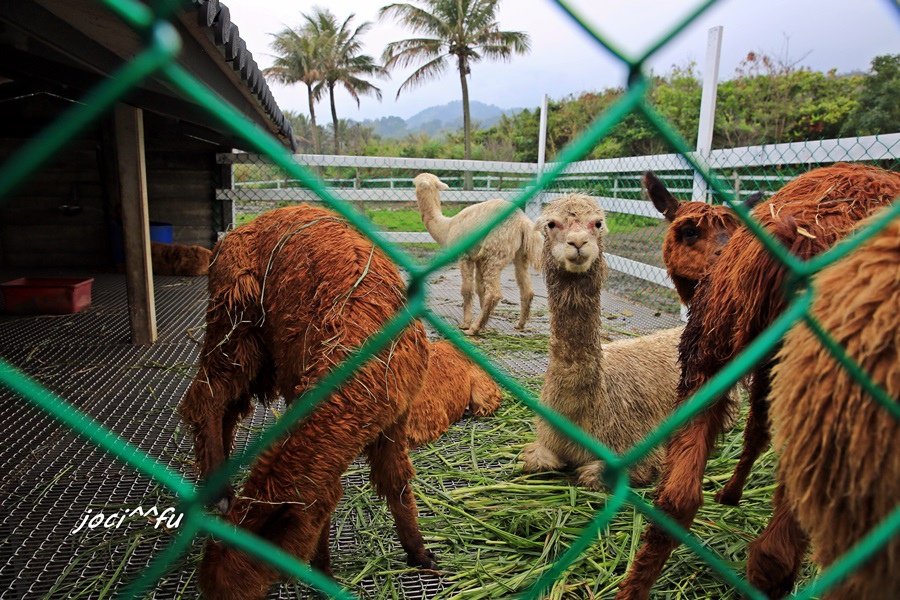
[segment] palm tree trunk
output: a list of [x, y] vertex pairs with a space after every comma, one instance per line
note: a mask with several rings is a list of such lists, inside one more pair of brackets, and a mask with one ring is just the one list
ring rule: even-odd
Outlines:
[[[471, 124], [469, 100], [468, 87], [466, 78], [469, 70], [465, 57], [459, 56], [459, 69], [462, 92], [463, 118], [464, 134], [464, 159], [468, 160], [471, 159]], [[464, 176], [463, 190], [469, 190], [473, 189], [472, 173], [469, 171], [465, 171]]]
[[314, 102], [314, 97], [312, 89], [312, 86], [308, 86], [308, 100], [311, 126], [312, 132], [311, 132], [314, 149], [315, 154], [321, 154], [321, 149], [315, 113]]
[[340, 155], [340, 140], [339, 123], [336, 111], [336, 108], [334, 96], [334, 83], [329, 86], [329, 93], [331, 113], [333, 121], [334, 139], [334, 155]]

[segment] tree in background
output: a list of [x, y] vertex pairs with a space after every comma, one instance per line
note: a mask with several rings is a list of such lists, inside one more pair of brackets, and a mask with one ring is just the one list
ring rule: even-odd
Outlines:
[[290, 121], [295, 139], [297, 142], [297, 152], [300, 154], [320, 154], [322, 149], [317, 149], [317, 145], [327, 145], [332, 143], [330, 130], [324, 128], [320, 125], [313, 126], [312, 120], [304, 114], [294, 111], [287, 110], [283, 111], [285, 118]]
[[796, 67], [796, 62], [759, 53], [750, 52], [738, 68], [734, 79], [720, 83], [717, 103], [714, 145], [720, 147], [735, 147], [838, 136], [841, 125], [853, 109], [860, 82], [859, 76], [838, 76], [834, 71], [824, 73]]
[[[382, 56], [386, 69], [401, 68], [421, 64], [403, 83], [398, 90], [397, 97], [403, 91], [437, 78], [447, 70], [451, 59], [455, 58], [462, 91], [464, 146], [464, 159], [471, 159], [471, 121], [467, 78], [473, 64], [484, 58], [508, 61], [515, 54], [526, 54], [530, 49], [530, 38], [525, 32], [501, 31], [497, 22], [499, 0], [419, 0], [418, 4], [390, 4], [380, 9], [379, 18], [393, 18], [414, 32], [423, 36], [389, 43]], [[471, 178], [467, 175], [465, 187], [471, 189]]]
[[376, 62], [372, 56], [363, 54], [361, 37], [373, 26], [370, 22], [365, 22], [353, 30], [351, 23], [355, 17], [353, 13], [339, 25], [334, 14], [329, 10], [315, 6], [311, 15], [303, 15], [305, 20], [303, 31], [316, 41], [318, 62], [321, 84], [328, 92], [330, 103], [334, 141], [334, 153], [339, 155], [341, 146], [341, 131], [335, 103], [335, 89], [340, 86], [347, 91], [359, 106], [361, 95], [375, 95], [380, 102], [382, 97], [381, 90], [364, 78], [387, 76], [387, 70]]
[[[320, 41], [313, 36], [313, 32], [302, 28], [287, 28], [276, 34], [270, 34], [274, 38], [271, 44], [272, 49], [277, 53], [272, 66], [263, 70], [264, 75], [275, 81], [289, 85], [301, 82], [307, 86], [309, 116], [310, 121], [306, 128], [310, 135], [314, 152], [320, 155], [321, 149], [315, 112], [315, 103], [320, 100], [324, 90], [322, 85], [323, 77], [321, 68]], [[301, 134], [294, 128], [295, 137]]]
[[842, 135], [870, 135], [900, 132], [900, 54], [876, 56], [872, 61], [870, 72], [864, 77], [856, 106], [841, 129]]

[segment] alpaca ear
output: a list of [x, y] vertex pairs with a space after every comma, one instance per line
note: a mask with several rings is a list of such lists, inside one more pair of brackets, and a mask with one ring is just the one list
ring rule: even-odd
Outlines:
[[764, 199], [764, 194], [760, 191], [756, 191], [745, 199], [742, 204], [750, 211]]
[[673, 221], [680, 205], [680, 203], [667, 189], [658, 177], [651, 171], [647, 171], [644, 175], [642, 181], [642, 186], [644, 194], [650, 198], [658, 212], [662, 213], [669, 222]]
[[450, 189], [449, 185], [445, 183], [442, 181], [438, 180], [437, 182], [437, 186], [439, 190], [446, 190]]

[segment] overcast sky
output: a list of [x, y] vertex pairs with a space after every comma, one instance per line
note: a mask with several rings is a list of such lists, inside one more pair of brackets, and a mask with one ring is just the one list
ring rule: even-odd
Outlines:
[[[709, 28], [724, 26], [719, 79], [730, 79], [749, 50], [787, 58], [816, 70], [867, 71], [874, 56], [900, 53], [900, 10], [889, 0], [722, 0], [651, 58], [649, 65], [658, 74], [693, 61], [704, 71]], [[624, 85], [627, 76], [620, 63], [586, 34], [551, 0], [504, 0], [498, 17], [501, 29], [527, 32], [531, 38], [531, 53], [514, 57], [510, 63], [483, 61], [472, 66], [469, 98], [504, 108], [539, 106], [543, 93], [552, 99]], [[379, 60], [385, 44], [414, 35], [391, 21], [378, 21], [377, 12], [388, 0], [321, 0], [317, 1], [255, 0], [223, 0], [260, 67], [271, 65], [271, 34], [301, 22], [301, 14], [317, 5], [326, 6], [342, 21], [353, 12], [355, 26], [371, 20], [373, 28], [363, 37], [367, 52]], [[612, 40], [613, 45], [630, 54], [638, 55], [698, 4], [698, 0], [570, 0], [569, 5]], [[372, 80], [382, 91], [384, 100], [362, 96], [360, 109], [345, 92], [338, 95], [338, 117], [358, 120], [396, 115], [407, 119], [422, 109], [462, 98], [457, 74], [449, 70], [441, 79], [404, 92], [395, 100], [398, 87], [413, 69], [394, 72], [389, 80]], [[281, 109], [307, 113], [306, 87], [302, 85], [286, 86], [269, 83]], [[317, 115], [330, 121], [327, 101], [317, 106]]]

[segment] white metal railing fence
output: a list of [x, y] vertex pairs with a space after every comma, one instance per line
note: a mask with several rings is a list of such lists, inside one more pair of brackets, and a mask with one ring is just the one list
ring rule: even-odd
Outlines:
[[[297, 162], [306, 167], [326, 170], [353, 169], [351, 178], [345, 172], [326, 179], [336, 196], [352, 203], [410, 203], [416, 201], [411, 179], [420, 172], [435, 172], [449, 183], [460, 182], [462, 172], [472, 172], [477, 189], [469, 191], [451, 189], [441, 194], [443, 203], [476, 203], [492, 198], [512, 199], [540, 172], [538, 163], [355, 156], [295, 155]], [[693, 156], [699, 163], [708, 165], [712, 172], [727, 179], [739, 195], [747, 195], [758, 189], [773, 191], [797, 175], [813, 167], [843, 161], [878, 162], [894, 169], [900, 154], [900, 132], [886, 135], [766, 145], [712, 151], [708, 157]], [[641, 199], [640, 178], [645, 171], [652, 170], [664, 178], [673, 193], [684, 198], [691, 198], [696, 173], [679, 153], [647, 156], [580, 161], [570, 164], [549, 190], [539, 195], [525, 210], [532, 216], [539, 211], [540, 204], [571, 191], [583, 191], [595, 197], [607, 212], [662, 219], [650, 201]], [[237, 205], [251, 203], [259, 209], [286, 203], [316, 202], [319, 198], [294, 180], [279, 176], [265, 157], [253, 154], [233, 153], [218, 155], [218, 163], [232, 167], [231, 187], [217, 190], [217, 199]], [[654, 265], [612, 252], [607, 256], [612, 269], [653, 284], [674, 288], [662, 265]], [[399, 242], [432, 242], [430, 234], [419, 232], [385, 232], [386, 238]], [[235, 173], [243, 166], [246, 172]]]

